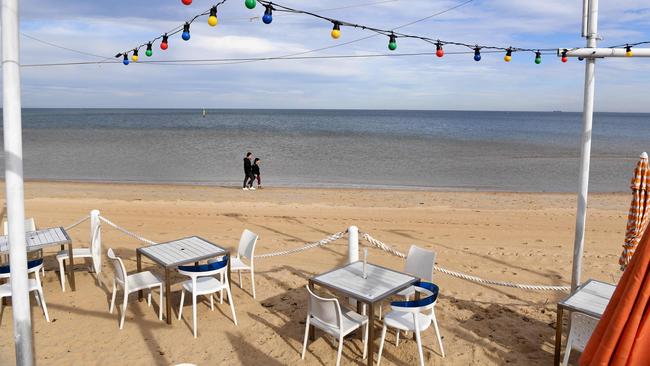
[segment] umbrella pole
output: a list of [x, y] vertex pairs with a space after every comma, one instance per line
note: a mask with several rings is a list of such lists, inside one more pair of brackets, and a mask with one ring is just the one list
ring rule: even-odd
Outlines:
[[[576, 220], [571, 286], [572, 292], [581, 284], [582, 261], [584, 249], [585, 225], [586, 225], [588, 192], [591, 150], [595, 87], [595, 58], [585, 58], [585, 80], [584, 91], [583, 124], [580, 165], [579, 189]], [[589, 8], [585, 11], [588, 13], [587, 26], [587, 48], [597, 48], [598, 0], [588, 0], [585, 4]]]
[[18, 0], [2, 0], [2, 62], [3, 84], [3, 119], [6, 198], [9, 239], [13, 324], [16, 359], [16, 364], [22, 366], [30, 366], [34, 364], [32, 328], [28, 287], [27, 259], [24, 223], [24, 193], [21, 114], [21, 100], [19, 54], [19, 23]]

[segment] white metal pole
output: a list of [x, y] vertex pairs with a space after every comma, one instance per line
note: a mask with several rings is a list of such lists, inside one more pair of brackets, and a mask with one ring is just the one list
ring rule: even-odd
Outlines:
[[22, 147], [20, 69], [19, 62], [19, 17], [18, 0], [2, 0], [2, 55], [3, 89], [3, 126], [4, 140], [5, 178], [10, 257], [13, 322], [13, 327], [16, 357], [16, 365], [29, 366], [34, 364], [32, 329], [28, 288], [27, 261], [24, 220], [23, 154]]
[[99, 216], [100, 218], [100, 211], [95, 209], [90, 212], [90, 237], [91, 251], [93, 258], [93, 269], [98, 276], [101, 272], [101, 226]]
[[[576, 226], [575, 235], [571, 286], [572, 291], [581, 284], [582, 257], [583, 259], [585, 230], [587, 211], [587, 205], [591, 149], [593, 113], [594, 107], [595, 79], [595, 58], [588, 58], [584, 60], [586, 64], [585, 71], [584, 100], [583, 113], [583, 125], [581, 151], [580, 165], [579, 192], [577, 204]], [[588, 28], [587, 37], [587, 48], [596, 48], [597, 42], [598, 0], [589, 0]]]
[[348, 263], [352, 263], [359, 260], [359, 252], [358, 247], [359, 249], [358, 228], [355, 226], [350, 226], [348, 230], [348, 240], [349, 244], [348, 249]]

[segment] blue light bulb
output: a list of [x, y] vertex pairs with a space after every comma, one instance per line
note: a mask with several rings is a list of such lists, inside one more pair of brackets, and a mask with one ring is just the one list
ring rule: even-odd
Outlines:
[[265, 12], [262, 18], [263, 23], [268, 24], [272, 23], [273, 18], [272, 17], [272, 8], [269, 4], [268, 6], [267, 4]]
[[129, 63], [128, 54], [126, 53], [124, 53], [123, 60], [123, 64], [125, 65], [129, 65], [130, 61]]
[[478, 62], [479, 61], [481, 60], [480, 48], [476, 47], [478, 48], [475, 48], [474, 60]]
[[182, 39], [186, 41], [190, 40], [191, 37], [190, 32], [190, 25], [189, 23], [185, 23], [182, 34]]

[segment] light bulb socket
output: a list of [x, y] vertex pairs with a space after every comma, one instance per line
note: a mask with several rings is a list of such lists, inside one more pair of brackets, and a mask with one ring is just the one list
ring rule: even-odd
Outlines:
[[215, 6], [211, 8], [210, 11], [209, 15], [210, 17], [215, 16], [216, 18], [217, 14], [217, 7]]
[[340, 29], [340, 23], [338, 22], [334, 22], [333, 28], [332, 30], [340, 31], [341, 27]]

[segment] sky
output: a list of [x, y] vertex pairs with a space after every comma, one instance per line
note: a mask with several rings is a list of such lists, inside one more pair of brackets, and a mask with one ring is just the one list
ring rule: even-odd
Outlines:
[[[585, 64], [574, 58], [564, 65], [555, 55], [545, 55], [541, 64], [536, 66], [533, 53], [515, 53], [510, 64], [503, 61], [504, 54], [484, 54], [481, 62], [475, 62], [471, 54], [457, 55], [338, 59], [266, 61], [218, 65], [104, 64], [46, 67], [22, 67], [23, 106], [28, 107], [131, 108], [294, 108], [581, 111]], [[211, 7], [217, 0], [194, 0], [190, 6], [183, 5], [180, 0], [96, 1], [66, 0], [21, 0], [21, 61], [23, 65], [66, 62], [98, 61], [102, 59], [50, 46], [28, 37], [115, 60], [115, 54], [145, 43]], [[580, 37], [582, 0], [475, 0], [459, 8], [403, 28], [398, 31], [449, 41], [504, 47], [541, 48], [567, 48], [584, 46], [585, 40]], [[331, 23], [303, 15], [275, 13], [272, 25], [263, 24], [260, 18], [264, 10], [259, 4], [253, 11], [246, 8], [243, 0], [228, 0], [219, 10], [219, 25], [210, 28], [205, 17], [192, 24], [190, 41], [185, 42], [177, 35], [170, 39], [168, 51], [162, 51], [155, 45], [152, 60], [210, 59], [281, 56], [337, 45], [374, 34], [360, 29], [343, 28], [341, 39], [330, 38]], [[391, 29], [456, 6], [466, 0], [312, 0], [278, 0], [280, 4], [359, 24], [385, 29]], [[650, 58], [623, 58], [597, 61], [596, 111], [650, 112], [650, 105], [647, 91], [650, 80]], [[646, 0], [600, 1], [599, 45], [606, 46], [650, 40], [650, 3]], [[388, 37], [376, 36], [358, 42], [307, 54], [311, 56], [435, 52], [435, 46], [418, 40], [398, 39], [398, 49], [392, 52], [387, 49]], [[467, 50], [449, 45], [446, 52]]]

